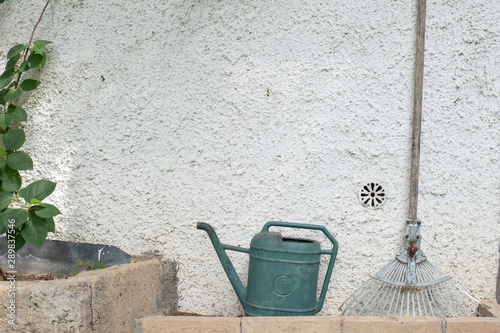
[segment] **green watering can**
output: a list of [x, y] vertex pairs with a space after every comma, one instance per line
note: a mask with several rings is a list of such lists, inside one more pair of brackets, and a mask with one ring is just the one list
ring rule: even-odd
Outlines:
[[[338, 243], [325, 227], [317, 225], [303, 224], [284, 222], [267, 222], [261, 232], [253, 237], [249, 249], [221, 244], [213, 228], [206, 223], [198, 222], [197, 229], [201, 229], [207, 232], [224, 269], [242, 305], [247, 316], [310, 316], [320, 311], [323, 305], [329, 282], [338, 250]], [[333, 244], [333, 248], [329, 250], [322, 250], [318, 241], [298, 238], [285, 238], [278, 232], [270, 232], [269, 228], [274, 226], [318, 230], [322, 231]], [[249, 253], [250, 257], [247, 288], [244, 287], [225, 251], [227, 250]], [[330, 260], [325, 277], [319, 299], [316, 298], [318, 275], [321, 254], [330, 255]]]

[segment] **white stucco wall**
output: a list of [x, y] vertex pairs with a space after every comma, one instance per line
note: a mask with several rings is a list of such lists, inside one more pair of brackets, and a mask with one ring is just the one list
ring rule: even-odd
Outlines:
[[[194, 228], [197, 221], [212, 223], [223, 243], [246, 246], [267, 220], [325, 224], [341, 246], [322, 314], [334, 314], [344, 298], [393, 257], [401, 247], [408, 200], [416, 2], [399, 0], [303, 1], [211, 1], [207, 0], [133, 1], [97, 1], [55, 0], [53, 23], [47, 14], [35, 37], [51, 41], [46, 69], [40, 75], [42, 84], [24, 106], [29, 114], [26, 149], [34, 158], [35, 168], [27, 177], [52, 179], [59, 184], [51, 199], [64, 214], [56, 219], [57, 239], [113, 244], [134, 255], [154, 251], [179, 262], [179, 310], [218, 315], [238, 315], [243, 312], [205, 233]], [[499, 259], [500, 221], [500, 120], [500, 4], [490, 0], [428, 1], [419, 216], [423, 221], [423, 249], [431, 261], [478, 299], [494, 299]], [[12, 45], [26, 41], [45, 1], [7, 1], [0, 6], [1, 62]], [[389, 198], [381, 210], [371, 211], [363, 208], [356, 197], [363, 184], [373, 181], [383, 184]], [[246, 255], [235, 254], [236, 266], [245, 281]], [[296, 235], [317, 237], [309, 232]]]

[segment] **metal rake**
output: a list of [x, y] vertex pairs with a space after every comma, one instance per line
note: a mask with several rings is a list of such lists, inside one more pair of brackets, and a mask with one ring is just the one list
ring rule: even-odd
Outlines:
[[482, 316], [474, 307], [478, 303], [489, 308], [468, 294], [460, 287], [451, 281], [451, 277], [444, 274], [427, 259], [420, 248], [421, 238], [420, 230], [421, 222], [417, 217], [421, 125], [425, 32], [425, 22], [426, 0], [418, 0], [417, 17], [417, 32], [414, 91], [411, 168], [410, 183], [409, 211], [403, 248], [395, 258], [374, 275], [343, 302], [339, 310], [346, 315], [413, 316], [436, 316], [440, 317], [473, 316]]

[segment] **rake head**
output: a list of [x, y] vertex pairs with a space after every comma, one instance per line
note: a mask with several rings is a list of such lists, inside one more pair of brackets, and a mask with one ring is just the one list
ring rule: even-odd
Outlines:
[[451, 277], [444, 274], [431, 263], [427, 259], [420, 248], [420, 220], [407, 220], [407, 228], [405, 236], [405, 246], [396, 257], [367, 281], [345, 300], [340, 309], [345, 315], [398, 316], [437, 316], [443, 318], [447, 317], [482, 316], [476, 309], [477, 303], [482, 304], [468, 294], [461, 288], [451, 281]]

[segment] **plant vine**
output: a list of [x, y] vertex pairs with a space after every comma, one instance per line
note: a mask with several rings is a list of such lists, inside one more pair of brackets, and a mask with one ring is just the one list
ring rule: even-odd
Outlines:
[[[42, 19], [51, 0], [48, 0], [45, 5], [38, 20], [34, 26], [28, 44], [16, 44], [7, 52], [7, 60], [4, 71], [0, 76], [0, 132], [1, 136], [0, 157], [0, 235], [7, 234], [9, 250], [13, 245], [15, 252], [28, 243], [40, 249], [50, 232], [55, 232], [54, 216], [61, 214], [57, 207], [42, 201], [54, 191], [56, 183], [46, 180], [38, 180], [22, 188], [22, 179], [20, 171], [33, 169], [33, 161], [29, 155], [20, 149], [25, 142], [26, 137], [23, 128], [11, 128], [12, 124], [27, 122], [27, 114], [25, 110], [16, 104], [22, 94], [35, 90], [40, 85], [40, 81], [30, 78], [26, 78], [21, 81], [23, 74], [39, 70], [45, 67], [47, 55], [46, 48], [51, 42], [43, 40], [32, 41], [37, 28]], [[6, 0], [0, 0], [1, 5]]]

